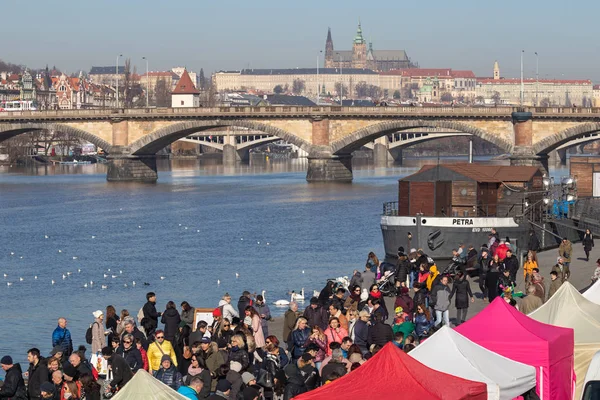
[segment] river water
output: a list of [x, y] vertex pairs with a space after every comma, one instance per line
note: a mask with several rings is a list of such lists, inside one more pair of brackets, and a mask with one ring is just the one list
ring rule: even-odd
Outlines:
[[436, 161], [410, 158], [403, 167], [375, 168], [356, 159], [353, 184], [308, 184], [305, 180], [306, 160], [271, 160], [253, 157], [249, 166], [224, 167], [216, 160], [163, 160], [159, 165], [159, 181], [155, 185], [107, 183], [105, 165], [39, 167], [35, 168], [0, 167], [0, 338], [0, 356], [8, 354], [25, 364], [27, 348], [36, 346], [46, 355], [51, 349], [51, 334], [60, 315], [67, 317], [75, 346], [85, 343], [85, 330], [93, 319], [92, 312], [112, 304], [119, 311], [126, 307], [134, 316], [144, 303], [147, 290], [157, 292], [157, 309], [162, 310], [170, 299], [178, 305], [185, 300], [195, 307], [214, 307], [225, 292], [232, 294], [234, 307], [243, 290], [259, 293], [264, 290], [273, 315], [282, 315], [286, 309], [271, 305], [276, 299], [289, 299], [288, 291], [305, 289], [307, 305], [313, 290], [321, 290], [327, 278], [351, 274], [364, 266], [369, 250], [383, 255], [379, 218], [383, 202], [397, 199], [397, 178], [416, 171], [422, 164]]

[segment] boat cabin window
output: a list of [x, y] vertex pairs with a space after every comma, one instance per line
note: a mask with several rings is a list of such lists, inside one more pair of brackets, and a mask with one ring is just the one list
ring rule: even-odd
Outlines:
[[590, 381], [586, 383], [586, 384], [582, 398], [582, 400], [600, 400], [600, 381]]

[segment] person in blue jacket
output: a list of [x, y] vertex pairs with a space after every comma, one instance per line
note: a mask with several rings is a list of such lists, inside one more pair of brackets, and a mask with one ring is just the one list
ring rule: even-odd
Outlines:
[[52, 347], [60, 346], [62, 350], [62, 361], [66, 361], [73, 351], [73, 347], [72, 340], [70, 332], [67, 328], [67, 322], [66, 318], [62, 317], [58, 319], [58, 325], [53, 332], [52, 337]]
[[182, 386], [178, 389], [178, 393], [182, 394], [183, 396], [193, 400], [198, 400], [198, 394], [202, 391], [203, 385], [203, 380], [199, 377], [195, 377], [190, 380], [189, 386]]

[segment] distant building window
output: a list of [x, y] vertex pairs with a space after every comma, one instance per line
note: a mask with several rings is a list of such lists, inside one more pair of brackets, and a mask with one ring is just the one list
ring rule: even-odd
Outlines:
[[183, 106], [184, 105], [184, 101], [182, 99], [181, 101], [181, 105]]
[[59, 88], [59, 91], [64, 91], [62, 92], [66, 91], [66, 87], [63, 85], [62, 84]]

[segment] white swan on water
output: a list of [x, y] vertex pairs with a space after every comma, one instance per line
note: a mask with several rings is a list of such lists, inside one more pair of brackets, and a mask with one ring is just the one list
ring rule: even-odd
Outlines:
[[300, 293], [295, 293], [293, 290], [291, 294], [291, 299], [294, 301], [304, 301], [305, 297], [305, 295], [304, 288], [302, 288]]
[[[289, 305], [291, 300], [290, 301], [281, 299], [276, 301], [272, 304], [274, 304], [278, 306], [284, 306]], [[265, 295], [266, 291], [264, 289], [261, 293], [263, 297], [264, 302], [266, 303], [266, 299]]]

